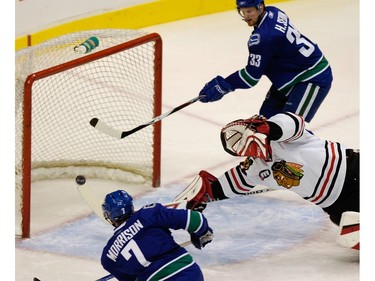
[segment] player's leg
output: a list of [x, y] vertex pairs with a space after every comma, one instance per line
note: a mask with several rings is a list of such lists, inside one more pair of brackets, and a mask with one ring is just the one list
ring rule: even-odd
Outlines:
[[284, 109], [287, 98], [284, 94], [280, 92], [272, 85], [268, 92], [267, 93], [265, 100], [264, 100], [260, 109], [259, 114], [267, 118], [269, 118], [279, 113], [282, 113]]
[[360, 212], [360, 159], [359, 152], [351, 149], [347, 149], [346, 152], [347, 169], [345, 181], [340, 195], [336, 201], [329, 207], [322, 209], [330, 215], [331, 221], [338, 225], [340, 224], [341, 217], [343, 213], [347, 211]]
[[338, 244], [351, 249], [360, 250], [360, 212], [346, 211], [342, 215], [339, 227], [339, 230], [336, 241]]
[[300, 83], [295, 85], [287, 95], [288, 99], [283, 109], [284, 112], [292, 112], [301, 116], [305, 119], [306, 122], [310, 122], [313, 118], [323, 101], [327, 95], [330, 89], [330, 85], [326, 86], [320, 86], [310, 83]]

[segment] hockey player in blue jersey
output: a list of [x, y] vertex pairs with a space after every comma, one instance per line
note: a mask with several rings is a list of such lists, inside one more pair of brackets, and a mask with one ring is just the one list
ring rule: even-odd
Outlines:
[[245, 67], [236, 71], [225, 78], [218, 76], [207, 83], [201, 91], [201, 102], [211, 102], [219, 100], [226, 94], [235, 90], [253, 88], [264, 74], [270, 80], [272, 84], [260, 109], [259, 114], [268, 118], [280, 112], [292, 112], [304, 117], [306, 122], [310, 122], [330, 90], [333, 78], [329, 63], [317, 45], [297, 30], [285, 13], [276, 7], [268, 6], [261, 0], [236, 0], [238, 12], [249, 26], [254, 28], [248, 42], [249, 57]]
[[213, 240], [213, 231], [208, 225], [207, 219], [200, 213], [192, 210], [167, 208], [158, 203], [147, 205], [137, 211], [134, 211], [132, 196], [121, 189], [106, 195], [102, 208], [104, 217], [115, 227], [114, 233], [103, 250], [101, 258], [102, 266], [120, 281], [154, 281], [158, 280], [203, 281], [204, 279], [201, 269], [186, 250], [174, 241], [170, 229], [184, 229], [190, 233], [192, 243], [196, 248], [200, 249]]

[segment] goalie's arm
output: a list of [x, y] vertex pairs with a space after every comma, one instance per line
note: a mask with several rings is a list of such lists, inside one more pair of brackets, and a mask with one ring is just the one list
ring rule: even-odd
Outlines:
[[290, 142], [299, 139], [303, 134], [305, 130], [305, 122], [302, 117], [290, 112], [281, 113], [274, 116], [268, 119], [267, 122], [270, 127], [269, 140], [281, 142], [285, 141]]
[[[225, 194], [221, 185], [217, 178], [211, 174], [206, 171], [202, 170], [187, 187], [180, 192], [175, 198], [174, 201], [178, 202], [182, 200], [186, 200], [187, 202], [186, 208], [202, 212], [206, 207], [207, 203], [215, 201], [223, 200], [228, 198]], [[254, 189], [250, 190], [242, 195], [251, 195], [258, 194], [274, 190], [275, 189], [264, 187], [266, 188], [260, 188], [254, 187]]]

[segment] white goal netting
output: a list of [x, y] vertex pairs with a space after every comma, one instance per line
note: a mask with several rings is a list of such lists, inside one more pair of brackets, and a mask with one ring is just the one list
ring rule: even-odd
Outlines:
[[[15, 104], [16, 138], [16, 165], [15, 169], [16, 181], [16, 235], [24, 236], [25, 215], [27, 221], [30, 197], [30, 185], [30, 181], [51, 178], [72, 178], [79, 174], [84, 174], [89, 177], [111, 179], [122, 181], [148, 182], [156, 187], [159, 181], [160, 157], [160, 125], [150, 126], [122, 140], [115, 139], [97, 131], [88, 123], [94, 116], [102, 119], [115, 128], [123, 130], [129, 130], [151, 119], [160, 114], [161, 100], [161, 38], [156, 34], [148, 34], [137, 30], [105, 29], [79, 32], [65, 35], [16, 52], [16, 100]], [[98, 37], [99, 45], [88, 54], [77, 54], [73, 48], [92, 36]]]

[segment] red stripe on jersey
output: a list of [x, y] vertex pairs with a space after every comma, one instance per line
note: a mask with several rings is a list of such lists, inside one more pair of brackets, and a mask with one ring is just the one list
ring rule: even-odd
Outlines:
[[237, 173], [236, 175], [235, 170], [234, 168], [230, 170], [231, 176], [233, 180], [233, 182], [238, 189], [242, 191], [248, 192], [251, 189], [247, 189], [242, 186], [239, 181], [237, 177]]
[[313, 202], [313, 203], [320, 199], [323, 195], [327, 187], [328, 183], [329, 182], [332, 175], [332, 172], [334, 168], [335, 164], [336, 157], [336, 153], [334, 147], [334, 143], [330, 143], [331, 153], [332, 153], [332, 157], [329, 170], [326, 177], [323, 185], [318, 196], [314, 199], [310, 201]]

